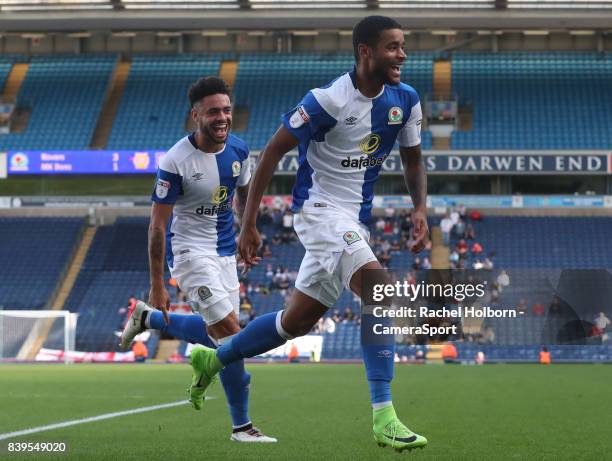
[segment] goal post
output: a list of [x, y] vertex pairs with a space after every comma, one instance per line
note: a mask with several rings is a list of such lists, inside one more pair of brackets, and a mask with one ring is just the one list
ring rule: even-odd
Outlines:
[[65, 310], [0, 310], [0, 362], [13, 362], [35, 360], [36, 356], [43, 345], [49, 348], [63, 350], [63, 363], [71, 363], [69, 351], [74, 351], [78, 314]]

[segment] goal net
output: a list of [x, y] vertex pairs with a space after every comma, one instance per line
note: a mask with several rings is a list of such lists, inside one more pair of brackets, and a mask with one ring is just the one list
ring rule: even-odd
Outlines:
[[25, 361], [37, 360], [37, 356], [42, 348], [62, 351], [61, 355], [51, 360], [62, 361], [66, 363], [71, 363], [69, 352], [74, 350], [76, 326], [78, 315], [67, 311], [41, 310], [0, 310], [0, 361], [4, 362]]

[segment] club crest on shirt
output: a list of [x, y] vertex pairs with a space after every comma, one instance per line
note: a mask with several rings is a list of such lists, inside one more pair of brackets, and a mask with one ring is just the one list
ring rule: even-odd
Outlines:
[[361, 238], [357, 232], [353, 231], [346, 231], [343, 236], [343, 240], [348, 244], [346, 245], [350, 245], [355, 242], [361, 240]]
[[394, 106], [389, 110], [388, 115], [388, 124], [391, 125], [397, 124], [401, 124], [403, 120], [403, 112], [401, 108], [396, 106]]
[[202, 302], [209, 298], [212, 297], [212, 293], [210, 289], [206, 286], [202, 286], [197, 289], [198, 294], [198, 296]]
[[169, 181], [161, 180], [163, 179], [158, 179], [156, 186], [156, 194], [159, 199], [163, 199], [166, 198], [171, 187], [171, 183]]
[[294, 114], [290, 117], [289, 123], [292, 128], [298, 128], [304, 124], [309, 122], [310, 118], [304, 107], [305, 106], [299, 106]]
[[227, 199], [228, 195], [228, 187], [226, 186], [218, 186], [215, 190], [212, 195], [211, 201], [216, 204], [220, 204], [222, 203]]
[[238, 161], [234, 161], [232, 164], [232, 169], [233, 177], [237, 177], [240, 175], [241, 171], [241, 163]]

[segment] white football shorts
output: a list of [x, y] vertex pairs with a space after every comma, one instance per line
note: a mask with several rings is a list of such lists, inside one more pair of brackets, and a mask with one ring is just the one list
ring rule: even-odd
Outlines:
[[237, 273], [236, 256], [195, 256], [175, 263], [171, 271], [172, 277], [176, 279], [179, 287], [186, 295], [194, 311], [200, 314], [208, 326], [219, 322], [233, 311], [238, 315], [239, 305], [239, 283]]
[[297, 289], [328, 307], [332, 306], [338, 299], [345, 287], [349, 288], [351, 278], [357, 270], [369, 262], [377, 260], [369, 244], [369, 231], [365, 225], [356, 220], [333, 209], [327, 208], [323, 210], [304, 208], [294, 216], [294, 228], [301, 242], [307, 250], [300, 267], [295, 285]]

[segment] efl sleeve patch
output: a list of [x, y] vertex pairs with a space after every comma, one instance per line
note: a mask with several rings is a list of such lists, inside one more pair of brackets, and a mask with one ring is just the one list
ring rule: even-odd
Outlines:
[[151, 199], [154, 202], [165, 204], [175, 204], [179, 196], [183, 194], [182, 183], [182, 176], [178, 174], [168, 172], [160, 168], [158, 171], [155, 185]]
[[319, 133], [323, 132], [331, 126], [335, 125], [336, 120], [327, 113], [321, 106], [312, 92], [309, 92], [296, 107], [282, 116], [281, 119], [285, 127], [302, 143], [307, 142], [318, 137]]
[[409, 118], [398, 134], [398, 142], [401, 147], [413, 147], [419, 145], [421, 141], [422, 112], [420, 102], [417, 102], [411, 109]]

